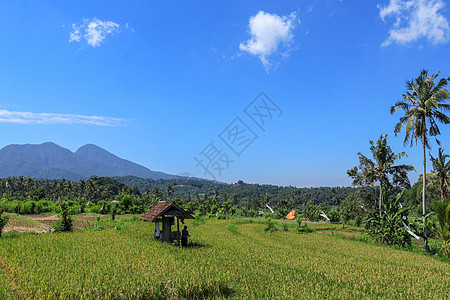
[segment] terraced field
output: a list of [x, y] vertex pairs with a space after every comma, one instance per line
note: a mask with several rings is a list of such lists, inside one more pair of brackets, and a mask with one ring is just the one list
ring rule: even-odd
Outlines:
[[0, 299], [30, 298], [35, 299], [139, 299], [220, 298], [253, 299], [342, 298], [441, 299], [450, 298], [449, 284], [450, 264], [423, 255], [342, 239], [323, 233], [301, 234], [280, 230], [267, 235], [264, 224], [244, 224], [237, 226], [231, 226], [236, 220], [207, 221], [196, 228], [188, 223], [192, 238], [190, 248], [183, 249], [153, 241], [153, 224], [135, 221], [123, 230], [79, 231], [61, 234], [53, 233], [12, 236], [0, 239]]

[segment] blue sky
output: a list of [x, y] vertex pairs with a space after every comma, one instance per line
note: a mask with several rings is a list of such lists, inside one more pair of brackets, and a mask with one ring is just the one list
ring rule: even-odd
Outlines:
[[[395, 152], [406, 151], [409, 156], [401, 161], [413, 164], [418, 170], [409, 176], [414, 183], [421, 172], [421, 147], [402, 148], [403, 133], [395, 139], [393, 129], [401, 114], [389, 115], [389, 109], [405, 91], [405, 81], [416, 77], [423, 68], [450, 77], [450, 12], [447, 0], [401, 0], [232, 1], [41, 1], [0, 1], [0, 36], [1, 46], [0, 67], [0, 128], [2, 132], [1, 147], [11, 144], [54, 142], [73, 151], [87, 143], [96, 144], [119, 156], [163, 172], [211, 178], [194, 158], [203, 163], [217, 180], [227, 182], [239, 181], [299, 186], [345, 186], [351, 183], [345, 171], [357, 164], [357, 152], [369, 154], [369, 140], [375, 140], [382, 134], [389, 134], [388, 142]], [[441, 126], [443, 146], [450, 149], [449, 126]], [[259, 115], [251, 115], [255, 106], [260, 108]], [[269, 98], [256, 98], [263, 91]], [[260, 127], [261, 114], [265, 124]]]

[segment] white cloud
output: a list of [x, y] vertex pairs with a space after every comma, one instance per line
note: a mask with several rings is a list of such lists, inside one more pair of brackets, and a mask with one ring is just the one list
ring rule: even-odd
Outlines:
[[109, 126], [123, 126], [123, 119], [99, 116], [89, 116], [69, 114], [40, 113], [24, 112], [19, 112], [0, 109], [0, 123], [7, 123], [30, 124], [82, 124], [86, 125]]
[[434, 44], [447, 43], [450, 39], [450, 27], [446, 18], [442, 15], [442, 11], [446, 5], [443, 0], [390, 0], [389, 4], [386, 6], [377, 5], [380, 11], [379, 16], [384, 21], [389, 17], [394, 18], [395, 22], [389, 31], [389, 35], [386, 40], [382, 43], [382, 46], [388, 46], [393, 43], [404, 44], [415, 41], [421, 38], [425, 38]]
[[76, 24], [72, 24], [72, 28], [73, 30], [70, 34], [69, 42], [86, 42], [88, 46], [96, 47], [101, 46], [107, 36], [119, 32], [119, 24], [115, 23], [111, 21], [101, 21], [94, 17], [93, 19], [83, 19], [83, 23], [78, 25]]
[[251, 38], [244, 43], [240, 43], [239, 48], [242, 50], [259, 57], [267, 72], [272, 67], [271, 57], [277, 54], [281, 54], [283, 57], [289, 55], [294, 36], [293, 31], [297, 17], [295, 13], [292, 13], [288, 16], [283, 16], [281, 17], [275, 14], [266, 13], [260, 10], [255, 16], [250, 17], [249, 22], [249, 31]]

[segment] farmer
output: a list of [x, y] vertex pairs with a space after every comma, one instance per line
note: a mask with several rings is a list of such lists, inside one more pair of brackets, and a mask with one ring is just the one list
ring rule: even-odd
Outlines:
[[184, 229], [182, 230], [181, 243], [181, 247], [187, 247], [187, 245], [188, 237], [190, 236], [188, 230], [187, 231], [187, 226], [184, 226]]
[[160, 238], [160, 236], [159, 223], [155, 223], [155, 227], [154, 238], [155, 240], [159, 240]]

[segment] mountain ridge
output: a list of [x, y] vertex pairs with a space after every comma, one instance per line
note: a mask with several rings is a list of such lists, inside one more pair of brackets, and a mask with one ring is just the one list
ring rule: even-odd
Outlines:
[[121, 158], [106, 150], [94, 144], [87, 144], [77, 149], [77, 151], [73, 152], [52, 142], [45, 142], [40, 144], [14, 144], [8, 145], [0, 149], [0, 178], [12, 176], [18, 176], [31, 177], [43, 179], [66, 179], [75, 180], [86, 179], [92, 176], [105, 176], [109, 177], [118, 176], [126, 176], [130, 175], [150, 179], [170, 179], [179, 178], [179, 176], [163, 173], [165, 172], [153, 171], [146, 167], [125, 159]]

